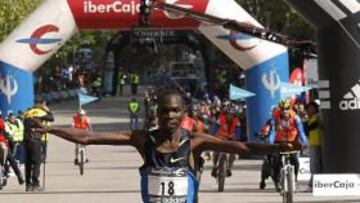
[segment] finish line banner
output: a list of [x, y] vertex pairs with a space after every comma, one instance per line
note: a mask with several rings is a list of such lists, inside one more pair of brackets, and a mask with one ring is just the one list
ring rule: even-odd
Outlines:
[[360, 196], [360, 174], [317, 174], [319, 175], [314, 175], [313, 190], [313, 195], [316, 196]]

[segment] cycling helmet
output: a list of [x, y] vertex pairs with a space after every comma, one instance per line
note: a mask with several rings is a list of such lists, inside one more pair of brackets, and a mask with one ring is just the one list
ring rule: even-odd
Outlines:
[[78, 115], [85, 115], [86, 113], [86, 111], [82, 109], [79, 109], [78, 113], [80, 114]]
[[284, 99], [283, 101], [282, 99], [279, 103], [279, 108], [282, 109], [290, 109], [291, 108], [291, 104], [290, 100]]

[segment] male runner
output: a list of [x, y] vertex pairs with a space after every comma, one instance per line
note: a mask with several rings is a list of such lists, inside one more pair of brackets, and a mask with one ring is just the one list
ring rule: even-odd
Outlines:
[[166, 90], [160, 93], [158, 112], [159, 118], [159, 128], [150, 132], [145, 130], [128, 130], [113, 132], [94, 132], [93, 136], [89, 136], [89, 132], [84, 130], [64, 128], [45, 127], [39, 123], [39, 131], [46, 131], [67, 140], [77, 143], [87, 145], [129, 145], [135, 147], [145, 162], [140, 168], [142, 200], [146, 203], [174, 202], [185, 203], [193, 203], [198, 191], [198, 185], [193, 171], [194, 163], [198, 161], [193, 154], [200, 153], [206, 150], [223, 151], [229, 153], [237, 153], [241, 154], [250, 153], [271, 153], [292, 148], [288, 146], [284, 147], [277, 145], [247, 144], [239, 142], [226, 141], [207, 135], [190, 137], [189, 132], [180, 127], [181, 121], [185, 112], [185, 104], [181, 95], [176, 90]]

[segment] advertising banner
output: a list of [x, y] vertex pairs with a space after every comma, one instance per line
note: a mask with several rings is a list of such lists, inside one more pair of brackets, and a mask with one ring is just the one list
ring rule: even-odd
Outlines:
[[298, 181], [306, 181], [306, 182], [310, 181], [311, 176], [310, 167], [310, 158], [308, 157], [299, 157], [299, 168], [298, 177]]
[[316, 174], [315, 176], [314, 174], [313, 191], [313, 195], [316, 196], [360, 196], [360, 174]]

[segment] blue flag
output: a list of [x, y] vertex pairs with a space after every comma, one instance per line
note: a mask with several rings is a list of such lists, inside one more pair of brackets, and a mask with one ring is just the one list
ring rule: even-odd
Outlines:
[[230, 100], [234, 100], [243, 99], [249, 97], [255, 96], [255, 94], [246, 90], [239, 88], [230, 84], [229, 92], [229, 96]]
[[305, 86], [300, 86], [293, 84], [285, 82], [281, 82], [280, 87], [280, 91], [281, 99], [287, 99], [295, 95], [297, 95], [310, 90], [312, 88]]
[[79, 99], [79, 103], [80, 107], [83, 105], [90, 103], [94, 101], [98, 100], [98, 97], [95, 97], [87, 95], [84, 94], [79, 92], [78, 95]]

